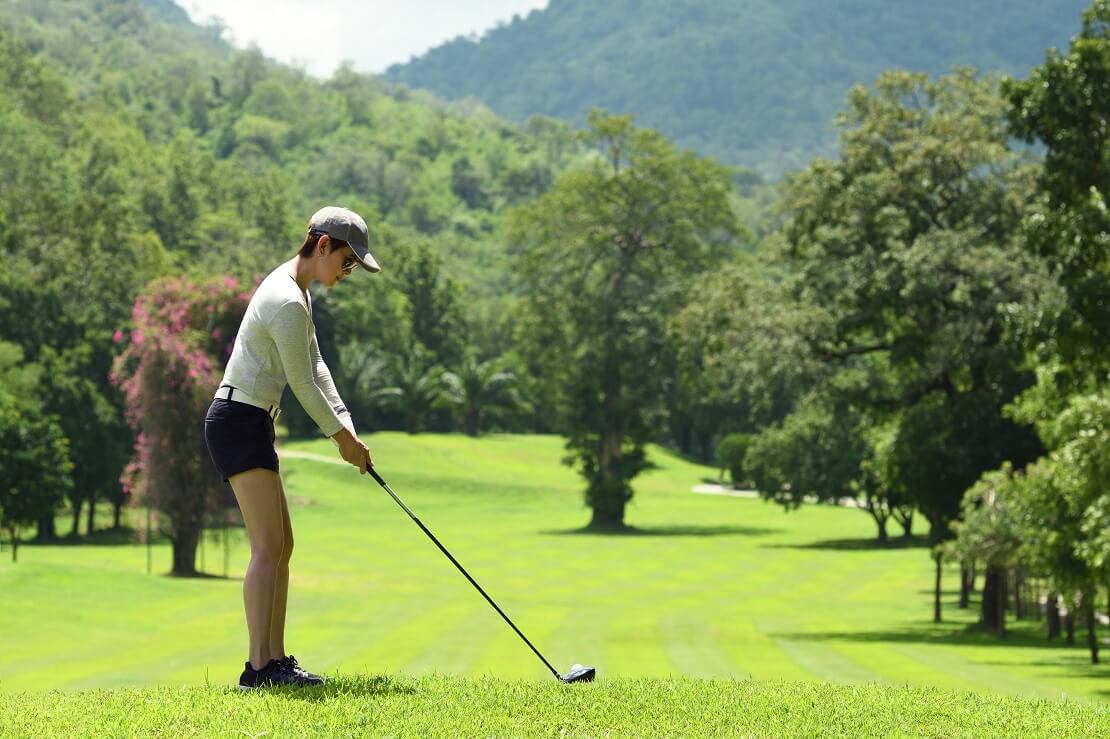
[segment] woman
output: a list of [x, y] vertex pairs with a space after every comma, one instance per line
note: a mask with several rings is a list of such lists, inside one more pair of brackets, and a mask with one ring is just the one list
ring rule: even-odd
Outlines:
[[231, 485], [244, 518], [251, 549], [251, 559], [244, 578], [243, 593], [249, 639], [249, 657], [239, 681], [240, 690], [275, 684], [320, 685], [324, 679], [304, 670], [283, 645], [290, 561], [293, 539], [287, 501], [279, 473], [278, 458], [274, 448], [274, 422], [284, 385], [290, 385], [299, 402], [323, 433], [334, 440], [343, 459], [365, 474], [372, 461], [367, 446], [357, 437], [352, 422], [321, 357], [313, 325], [308, 287], [317, 280], [330, 289], [359, 266], [373, 273], [381, 270], [368, 249], [368, 230], [362, 218], [350, 210], [329, 205], [312, 216], [303, 245], [295, 257], [278, 267], [263, 280], [249, 302], [222, 380], [205, 419], [205, 437], [209, 452], [224, 479]]

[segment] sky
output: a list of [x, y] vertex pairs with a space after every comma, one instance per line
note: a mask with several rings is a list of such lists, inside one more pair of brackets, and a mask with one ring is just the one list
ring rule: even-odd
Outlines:
[[228, 29], [230, 42], [242, 48], [254, 41], [267, 57], [283, 62], [296, 64], [315, 76], [327, 77], [344, 61], [350, 61], [357, 71], [379, 73], [392, 64], [401, 63], [459, 35], [479, 34], [492, 28], [500, 21], [509, 21], [514, 14], [527, 15], [529, 11], [547, 6], [547, 0], [176, 0], [195, 22], [204, 23], [217, 16]]

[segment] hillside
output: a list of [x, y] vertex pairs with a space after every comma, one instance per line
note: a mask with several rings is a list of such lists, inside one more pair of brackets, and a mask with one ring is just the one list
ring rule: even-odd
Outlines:
[[637, 115], [639, 124], [659, 129], [685, 146], [732, 164], [751, 166], [770, 176], [805, 165], [814, 154], [829, 151], [834, 138], [830, 123], [851, 85], [871, 82], [880, 71], [895, 66], [941, 74], [960, 64], [1021, 75], [1042, 59], [1046, 46], [1065, 47], [1090, 0], [837, 0], [617, 0], [601, 4], [586, 0], [553, 0], [548, 7], [493, 30], [478, 41], [460, 37], [386, 73], [387, 79], [453, 98], [474, 97], [513, 120], [540, 113], [581, 124], [590, 106]]

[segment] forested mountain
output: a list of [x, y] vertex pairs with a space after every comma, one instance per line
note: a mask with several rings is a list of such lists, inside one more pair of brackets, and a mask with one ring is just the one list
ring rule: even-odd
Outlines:
[[[273, 260], [271, 254], [287, 252], [309, 214], [324, 202], [345, 202], [408, 241], [421, 237], [447, 259], [455, 274], [482, 292], [501, 281], [500, 242], [493, 235], [503, 209], [543, 191], [572, 154], [574, 145], [563, 123], [541, 120], [516, 128], [473, 104], [449, 104], [344, 68], [324, 83], [266, 58], [255, 49], [235, 50], [220, 39], [220, 28], [197, 26], [171, 0], [75, 0], [47, 3], [17, 0], [0, 5], [0, 41], [10, 53], [9, 93], [29, 84], [23, 59], [34, 58], [57, 92], [57, 103], [75, 123], [100, 114], [100, 125], [89, 128], [99, 138], [127, 135], [130, 142], [111, 151], [150, 173], [130, 183], [138, 203], [137, 230], [153, 229], [164, 247], [187, 263], [218, 271], [251, 271]], [[250, 255], [221, 242], [219, 227], [234, 240], [260, 241]], [[215, 177], [235, 197], [218, 197], [208, 186]], [[180, 212], [150, 208], [157, 200]]]
[[659, 129], [682, 145], [729, 163], [751, 166], [770, 176], [804, 166], [816, 153], [829, 153], [835, 138], [830, 122], [853, 84], [870, 84], [882, 69], [902, 68], [939, 74], [961, 64], [1023, 76], [1049, 46], [1063, 47], [1079, 29], [1078, 19], [1089, 0], [705, 0], [551, 0], [548, 7], [495, 29], [479, 39], [460, 37], [386, 73], [386, 78], [452, 98], [472, 96], [513, 120], [543, 113], [581, 125], [590, 106], [637, 115], [638, 124]]

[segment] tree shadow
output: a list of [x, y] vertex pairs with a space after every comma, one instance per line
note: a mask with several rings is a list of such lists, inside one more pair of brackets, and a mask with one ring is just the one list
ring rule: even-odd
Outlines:
[[907, 540], [903, 537], [896, 537], [883, 544], [879, 543], [876, 537], [823, 540], [803, 543], [780, 543], [761, 545], [762, 548], [785, 549], [805, 549], [851, 551], [866, 551], [929, 548], [929, 543], [927, 535], [916, 535]]
[[205, 572], [198, 572], [187, 574], [175, 574], [171, 572], [161, 573], [166, 577], [185, 580], [211, 580], [234, 581], [240, 581], [244, 578], [240, 576], [228, 575], [227, 576]]
[[668, 526], [605, 528], [587, 527], [557, 530], [542, 530], [538, 533], [549, 535], [575, 535], [605, 537], [699, 537], [722, 536], [760, 536], [781, 533], [782, 529], [763, 527], [727, 525], [716, 526], [670, 525]]
[[1061, 640], [1049, 641], [1042, 635], [1020, 623], [1013, 625], [1004, 639], [999, 639], [994, 633], [975, 624], [945, 626], [923, 621], [919, 626], [878, 631], [856, 632], [776, 632], [775, 636], [798, 641], [840, 641], [866, 643], [896, 643], [935, 644], [956, 646], [1001, 647], [1014, 647], [1044, 650], [1069, 650], [1082, 648], [1079, 644], [1069, 647]]
[[[94, 530], [91, 535], [67, 535], [43, 540], [35, 539], [20, 540], [19, 547], [36, 547], [53, 546], [71, 547], [90, 546], [142, 546], [146, 544], [140, 540], [137, 529], [127, 526], [116, 528]], [[152, 544], [158, 545], [170, 543], [170, 539], [164, 533], [156, 532], [152, 539]]]
[[350, 676], [325, 677], [325, 684], [318, 686], [305, 686], [301, 687], [284, 685], [249, 691], [231, 690], [247, 695], [262, 694], [292, 700], [300, 700], [308, 702], [321, 702], [343, 697], [364, 696], [376, 697], [397, 694], [413, 694], [417, 692], [409, 680], [399, 680], [383, 675], [348, 675]]

